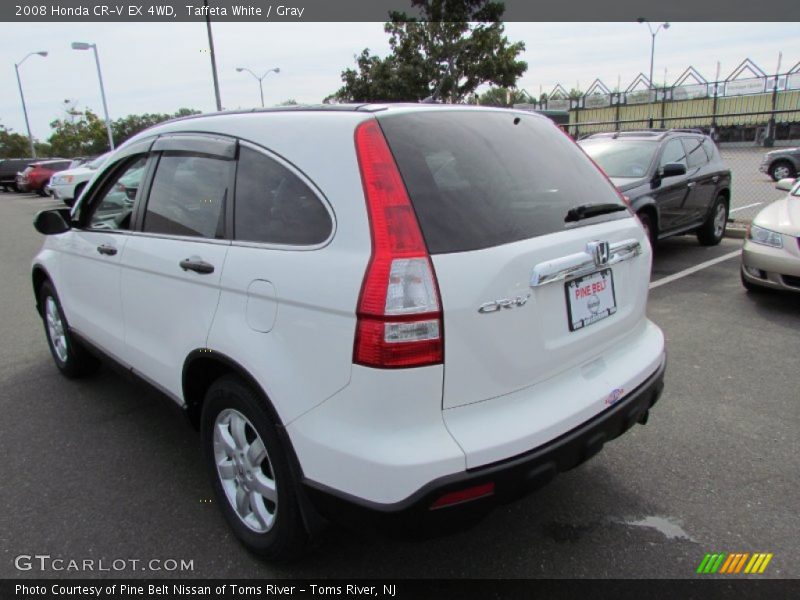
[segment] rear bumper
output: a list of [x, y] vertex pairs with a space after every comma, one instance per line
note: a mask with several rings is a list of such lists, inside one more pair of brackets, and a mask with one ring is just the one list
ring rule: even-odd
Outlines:
[[[306, 479], [304, 483], [309, 498], [318, 511], [332, 520], [363, 523], [367, 521], [377, 525], [400, 525], [429, 523], [483, 513], [494, 505], [515, 499], [546, 484], [557, 474], [574, 468], [599, 452], [605, 443], [618, 437], [638, 422], [645, 423], [650, 409], [657, 401], [662, 393], [666, 360], [657, 369], [638, 387], [601, 413], [577, 427], [543, 445], [522, 454], [497, 462], [439, 478], [427, 484], [411, 496], [397, 503], [381, 504], [358, 498]], [[445, 494], [486, 484], [494, 484], [493, 493], [474, 500], [442, 508], [432, 509], [434, 502]]]

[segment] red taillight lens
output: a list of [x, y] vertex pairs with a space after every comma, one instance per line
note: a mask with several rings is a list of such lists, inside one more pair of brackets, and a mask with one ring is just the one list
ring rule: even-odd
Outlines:
[[439, 498], [430, 506], [430, 510], [442, 508], [489, 496], [494, 494], [495, 484], [492, 482], [449, 493], [444, 495]]
[[441, 305], [434, 269], [404, 184], [390, 150], [377, 121], [373, 119], [358, 125], [355, 135], [356, 150], [366, 199], [371, 231], [372, 253], [362, 287], [357, 309], [358, 320], [354, 348], [354, 363], [382, 368], [412, 367], [441, 363], [443, 359], [443, 333]]

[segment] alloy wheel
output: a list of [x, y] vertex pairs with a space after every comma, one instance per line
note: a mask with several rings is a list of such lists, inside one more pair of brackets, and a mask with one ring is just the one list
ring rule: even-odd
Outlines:
[[258, 432], [245, 415], [234, 409], [228, 408], [220, 412], [215, 421], [213, 442], [215, 462], [220, 483], [231, 506], [242, 523], [256, 533], [265, 533], [274, 526], [278, 505], [277, 484], [274, 470], [270, 461], [266, 447]]
[[45, 315], [50, 343], [55, 353], [61, 362], [64, 363], [68, 360], [68, 353], [67, 340], [64, 325], [62, 320], [55, 300], [52, 296], [48, 296], [45, 302]]

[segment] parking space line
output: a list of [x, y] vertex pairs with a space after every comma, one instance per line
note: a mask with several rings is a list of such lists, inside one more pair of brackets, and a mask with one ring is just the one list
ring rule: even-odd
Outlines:
[[741, 255], [741, 250], [737, 250], [721, 256], [704, 262], [676, 273], [660, 279], [649, 284], [649, 289], [653, 289], [682, 278], [714, 265]]
[[742, 207], [738, 207], [730, 210], [729, 212], [732, 213], [749, 208], [755, 207], [760, 205], [764, 203], [762, 202], [755, 202], [757, 203], [750, 204]]

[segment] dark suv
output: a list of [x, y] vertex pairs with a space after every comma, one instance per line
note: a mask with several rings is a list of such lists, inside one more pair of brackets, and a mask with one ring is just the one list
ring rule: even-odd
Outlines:
[[730, 208], [731, 186], [731, 173], [721, 158], [718, 149], [711, 139], [698, 130], [644, 130], [594, 134], [579, 141], [580, 145], [607, 174], [620, 191], [627, 197], [653, 242], [673, 235], [694, 232], [702, 245], [717, 245], [724, 235]]

